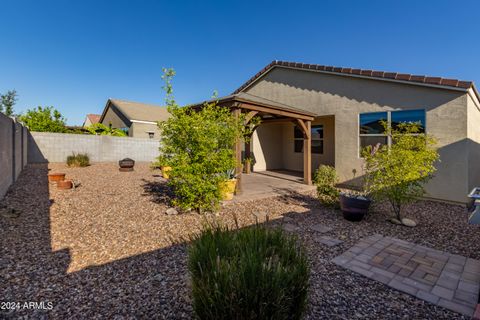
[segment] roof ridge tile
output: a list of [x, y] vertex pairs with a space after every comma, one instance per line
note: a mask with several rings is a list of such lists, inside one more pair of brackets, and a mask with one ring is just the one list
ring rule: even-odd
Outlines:
[[316, 64], [311, 64], [278, 60], [274, 60], [248, 80], [232, 94], [235, 94], [240, 92], [271, 69], [277, 66], [303, 69], [308, 70], [316, 70], [326, 72], [348, 74], [375, 78], [376, 79], [386, 79], [404, 81], [416, 83], [422, 83], [447, 87], [468, 89], [475, 85], [472, 81], [464, 81], [456, 79], [452, 79], [439, 77], [420, 75], [414, 75], [406, 73], [389, 72], [355, 68], [351, 68], [328, 66]]

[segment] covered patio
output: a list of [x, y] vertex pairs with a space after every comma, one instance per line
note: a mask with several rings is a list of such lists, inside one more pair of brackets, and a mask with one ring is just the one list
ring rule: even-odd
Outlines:
[[[301, 131], [303, 135], [303, 170], [294, 172], [286, 170], [265, 170], [262, 177], [257, 172], [251, 176], [265, 179], [272, 178], [278, 180], [284, 179], [298, 187], [298, 181], [308, 185], [312, 185], [312, 158], [311, 147], [312, 143], [311, 126], [314, 119], [315, 115], [309, 112], [243, 92], [231, 95], [223, 97], [216, 100], [217, 104], [221, 106], [230, 108], [233, 114], [237, 116], [241, 114], [245, 114], [245, 125], [249, 125], [249, 122], [255, 117], [259, 117], [261, 120], [259, 127], [266, 124], [291, 123], [295, 124]], [[243, 190], [244, 180], [250, 180], [254, 179], [241, 174], [242, 168], [241, 164], [243, 159], [252, 157], [252, 148], [251, 143], [245, 143], [238, 141], [235, 146], [235, 155], [238, 165], [235, 171], [240, 178], [239, 189], [237, 194], [241, 194]], [[194, 108], [200, 108], [204, 105], [203, 103], [192, 106]], [[298, 176], [299, 173], [303, 175], [302, 179], [299, 181]], [[248, 189], [252, 188], [257, 189], [251, 184]]]

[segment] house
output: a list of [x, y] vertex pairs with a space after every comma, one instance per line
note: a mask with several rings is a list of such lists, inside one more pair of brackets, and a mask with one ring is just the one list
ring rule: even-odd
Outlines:
[[335, 67], [310, 64], [274, 61], [251, 78], [231, 95], [218, 99], [220, 105], [228, 106], [236, 112], [247, 112], [247, 119], [260, 115], [262, 122], [255, 131], [249, 145], [237, 146], [237, 159], [243, 151], [247, 157], [252, 153], [256, 161], [254, 171], [303, 172], [303, 181], [310, 185], [313, 171], [321, 164], [335, 166], [342, 184], [350, 186], [359, 186], [362, 179], [364, 162], [360, 154], [361, 147], [381, 143], [390, 143], [379, 127], [380, 119], [393, 123], [407, 121], [420, 122], [424, 131], [436, 138], [441, 160], [437, 165], [437, 173], [427, 186], [427, 197], [456, 202], [466, 202], [466, 196], [473, 187], [480, 185], [480, 103], [479, 94], [472, 82], [399, 73]]
[[124, 131], [128, 132], [128, 136], [140, 138], [159, 138], [159, 132], [157, 123], [168, 119], [171, 116], [166, 107], [136, 102], [114, 99], [108, 99], [108, 100], [101, 116], [99, 122], [107, 126], [124, 130]]
[[97, 114], [87, 114], [83, 124], [82, 123], [82, 128], [85, 128], [92, 125], [92, 124], [99, 123], [101, 115]]

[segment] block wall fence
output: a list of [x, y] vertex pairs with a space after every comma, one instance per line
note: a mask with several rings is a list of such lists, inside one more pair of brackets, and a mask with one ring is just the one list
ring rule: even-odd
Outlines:
[[37, 132], [31, 132], [20, 123], [0, 113], [0, 200], [5, 195], [11, 185], [16, 181], [22, 170], [29, 163], [65, 162], [68, 155], [74, 153], [88, 153], [91, 162], [116, 162], [127, 157], [139, 162], [152, 162], [159, 154], [160, 141], [151, 139], [73, 134]]
[[4, 196], [11, 184], [16, 181], [22, 170], [27, 165], [28, 139], [27, 140], [28, 130], [22, 125], [11, 118], [0, 113], [0, 200]]

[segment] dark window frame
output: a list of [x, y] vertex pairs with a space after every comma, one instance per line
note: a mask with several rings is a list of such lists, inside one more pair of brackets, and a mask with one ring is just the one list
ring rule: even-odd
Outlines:
[[[324, 155], [325, 143], [324, 134], [325, 130], [325, 126], [322, 124], [311, 125], [311, 133], [312, 139], [311, 141], [313, 142], [313, 140], [321, 142], [320, 147], [321, 145], [321, 151], [319, 152], [314, 152], [313, 148], [313, 144], [311, 146], [312, 154]], [[294, 153], [303, 153], [303, 143], [304, 139], [303, 132], [296, 124], [294, 127]], [[322, 128], [322, 134], [320, 138], [314, 139], [313, 138], [312, 130], [316, 128]], [[301, 142], [300, 152], [297, 148], [298, 147], [297, 143], [298, 143]]]
[[358, 154], [359, 158], [362, 158], [361, 154], [362, 148], [362, 137], [386, 137], [386, 144], [390, 147], [392, 144], [391, 137], [383, 133], [377, 133], [373, 134], [365, 133], [360, 133], [361, 129], [361, 116], [366, 114], [383, 113], [387, 113], [387, 124], [390, 129], [392, 125], [392, 113], [396, 113], [418, 111], [423, 111], [423, 132], [416, 134], [411, 135], [416, 135], [428, 132], [427, 131], [426, 110], [424, 109], [412, 109], [410, 110], [394, 110], [382, 112], [375, 111], [373, 112], [369, 112], [359, 113], [358, 118]]

